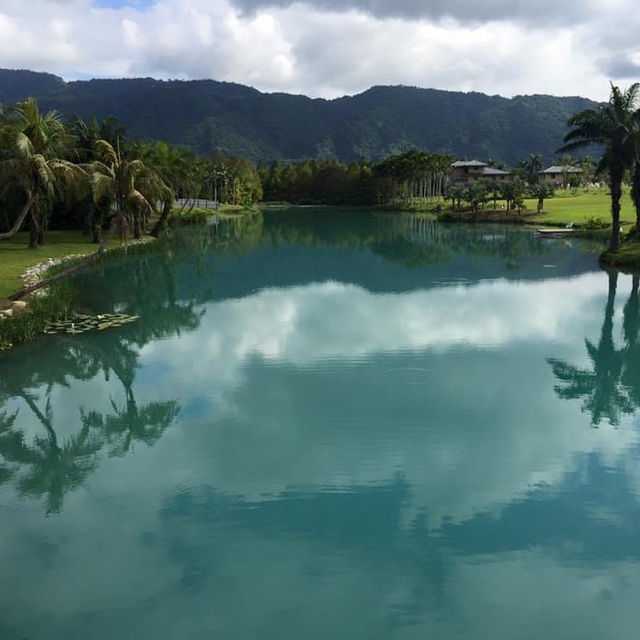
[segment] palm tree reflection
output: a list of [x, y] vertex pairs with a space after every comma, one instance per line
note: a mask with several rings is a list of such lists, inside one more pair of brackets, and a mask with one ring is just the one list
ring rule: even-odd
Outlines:
[[591, 424], [597, 427], [604, 418], [612, 425], [618, 425], [622, 415], [632, 415], [640, 405], [640, 346], [638, 340], [640, 321], [639, 276], [633, 275], [631, 292], [623, 310], [623, 333], [624, 345], [620, 348], [616, 348], [613, 335], [615, 302], [618, 278], [618, 272], [610, 271], [608, 275], [608, 293], [604, 311], [604, 317], [599, 339], [597, 345], [585, 338], [585, 344], [591, 367], [589, 369], [577, 367], [555, 358], [547, 359], [558, 382], [555, 388], [557, 395], [564, 399], [583, 399], [582, 410], [591, 414]]
[[[0, 482], [15, 478], [16, 486], [21, 495], [45, 499], [46, 513], [57, 513], [62, 510], [65, 493], [80, 486], [97, 467], [100, 461], [99, 454], [106, 446], [110, 447], [109, 455], [124, 456], [136, 441], [152, 446], [171, 425], [179, 413], [179, 404], [174, 401], [154, 402], [138, 407], [133, 387], [138, 354], [120, 340], [104, 353], [96, 346], [96, 340], [76, 340], [67, 345], [63, 339], [56, 344], [65, 352], [56, 362], [69, 362], [70, 352], [74, 353], [83, 364], [67, 369], [68, 377], [78, 380], [91, 380], [103, 369], [106, 380], [112, 371], [124, 387], [125, 402], [122, 408], [111, 398], [113, 412], [105, 415], [93, 410], [86, 411], [80, 407], [80, 429], [62, 442], [55, 427], [51, 395], [59, 379], [59, 369], [55, 370], [55, 378], [43, 387], [42, 370], [35, 376], [30, 366], [13, 368], [11, 376], [2, 376], [0, 383], [0, 402], [13, 398], [22, 402], [39, 425], [39, 432], [29, 440], [24, 431], [16, 427], [17, 411], [0, 413]], [[67, 375], [63, 375], [61, 384], [69, 386]]]
[[[167, 335], [180, 329], [198, 326], [199, 316], [188, 306], [179, 308], [180, 313], [150, 314], [146, 322], [115, 334], [86, 335], [73, 338], [57, 337], [50, 342], [46, 358], [35, 345], [17, 353], [10, 352], [0, 363], [0, 408], [11, 402], [21, 408], [0, 410], [0, 483], [12, 480], [21, 495], [44, 499], [47, 514], [61, 512], [66, 493], [82, 484], [100, 463], [100, 455], [103, 451], [110, 456], [125, 456], [137, 442], [152, 446], [174, 422], [181, 408], [175, 400], [154, 401], [140, 406], [136, 398], [134, 385], [138, 363], [138, 348], [156, 334]], [[100, 412], [95, 406], [79, 407], [79, 429], [72, 435], [62, 439], [60, 425], [55, 423], [52, 396], [53, 390], [71, 386], [73, 380], [80, 382], [102, 378], [107, 384], [112, 377], [118, 381], [124, 396], [123, 402], [112, 395], [110, 399], [112, 411]], [[22, 428], [18, 427], [19, 412], [26, 410], [35, 424], [31, 430], [22, 415]]]

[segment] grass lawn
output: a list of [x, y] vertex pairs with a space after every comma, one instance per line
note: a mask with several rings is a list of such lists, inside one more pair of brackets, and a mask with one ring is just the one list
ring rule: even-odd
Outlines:
[[[544, 212], [535, 218], [536, 222], [560, 225], [575, 223], [579, 224], [584, 223], [590, 218], [601, 218], [607, 222], [610, 222], [610, 196], [603, 190], [592, 192], [583, 191], [576, 195], [560, 195], [544, 200]], [[621, 220], [629, 222], [635, 222], [635, 213], [631, 199], [628, 192], [623, 194], [621, 202], [622, 207], [621, 214]], [[525, 202], [528, 211], [536, 211], [537, 205], [537, 200], [528, 198]]]
[[5, 298], [21, 288], [22, 282], [19, 275], [31, 266], [43, 262], [49, 258], [58, 258], [72, 254], [87, 254], [97, 250], [97, 245], [91, 244], [89, 236], [82, 235], [81, 231], [49, 231], [46, 235], [46, 245], [34, 250], [28, 249], [28, 233], [19, 233], [13, 239], [0, 241], [0, 299]]

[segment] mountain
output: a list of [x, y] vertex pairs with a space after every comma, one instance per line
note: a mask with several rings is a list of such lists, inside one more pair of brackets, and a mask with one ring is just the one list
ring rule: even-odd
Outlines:
[[188, 146], [199, 153], [210, 154], [217, 150], [258, 160], [314, 158], [352, 160], [362, 156], [373, 159], [414, 148], [445, 152], [460, 158], [492, 159], [513, 165], [531, 153], [539, 153], [550, 163], [566, 131], [566, 121], [574, 113], [598, 104], [584, 98], [541, 95], [504, 97], [401, 86], [377, 86], [357, 95], [328, 100], [281, 93], [267, 94], [243, 85], [209, 80], [187, 81], [160, 81], [149, 78], [81, 81], [66, 82], [54, 75], [29, 71], [0, 69], [0, 102], [6, 105], [29, 96], [36, 97], [43, 109], [56, 109], [66, 114], [102, 117], [114, 115], [126, 125], [128, 133], [134, 138], [159, 139]]

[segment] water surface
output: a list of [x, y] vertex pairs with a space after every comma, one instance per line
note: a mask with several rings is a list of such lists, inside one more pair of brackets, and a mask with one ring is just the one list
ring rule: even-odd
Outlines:
[[140, 323], [101, 333], [49, 337], [0, 358], [0, 638], [9, 639], [408, 638], [581, 638], [631, 638], [636, 634], [640, 588], [640, 444], [637, 408], [640, 402], [640, 305], [637, 278], [600, 271], [592, 248], [576, 241], [540, 240], [521, 228], [442, 226], [412, 216], [324, 210], [268, 212], [210, 228], [177, 233], [170, 244], [84, 273], [75, 280], [83, 306], [93, 313], [119, 311], [141, 315]]

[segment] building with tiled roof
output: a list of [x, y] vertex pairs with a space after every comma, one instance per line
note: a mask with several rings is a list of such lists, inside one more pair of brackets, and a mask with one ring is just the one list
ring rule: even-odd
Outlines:
[[455, 183], [469, 184], [480, 179], [486, 179], [496, 183], [502, 182], [508, 179], [511, 173], [491, 167], [486, 163], [475, 160], [471, 161], [457, 161], [452, 164], [450, 170], [450, 180]]

